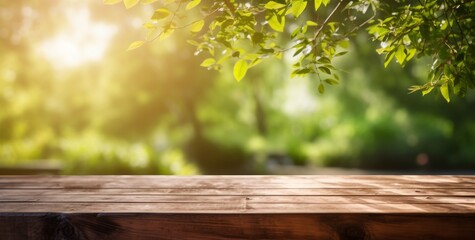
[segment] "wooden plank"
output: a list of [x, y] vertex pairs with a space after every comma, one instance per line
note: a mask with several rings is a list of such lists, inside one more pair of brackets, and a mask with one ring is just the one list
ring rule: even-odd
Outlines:
[[387, 240], [400, 239], [469, 239], [475, 235], [475, 216], [471, 214], [464, 215], [434, 214], [387, 215], [375, 214], [232, 214], [86, 214], [43, 214], [0, 214], [0, 230], [3, 240], [18, 239], [161, 239], [297, 239], [383, 239]]
[[45, 183], [41, 184], [37, 183], [6, 183], [0, 184], [0, 189], [27, 188], [71, 189], [94, 188], [126, 189], [169, 188], [215, 188], [219, 189], [224, 188], [234, 188], [243, 189], [248, 188], [261, 189], [278, 188], [276, 189], [291, 188], [325, 188], [329, 189], [342, 188], [371, 188], [375, 189], [388, 188], [461, 188], [468, 188], [475, 189], [475, 183], [459, 183], [455, 184], [451, 183], [436, 183], [432, 184], [428, 183], [402, 183], [386, 182], [370, 184], [354, 182], [355, 183], [321, 183], [317, 182], [313, 183], [289, 183], [285, 184], [269, 183], [265, 184], [251, 183], [247, 184], [243, 183], [238, 184], [208, 183], [205, 181], [198, 181], [198, 182], [186, 184], [178, 184], [174, 182], [169, 183], [153, 182], [129, 184], [122, 182], [91, 183], [85, 182], [57, 183]]
[[55, 181], [59, 179], [62, 181], [69, 180], [82, 181], [86, 180], [105, 181], [120, 181], [125, 180], [133, 182], [139, 182], [152, 179], [163, 179], [169, 181], [173, 181], [177, 180], [184, 181], [207, 180], [214, 180], [218, 179], [225, 182], [230, 181], [254, 181], [256, 180], [274, 182], [284, 182], [314, 181], [316, 180], [324, 182], [342, 181], [344, 182], [356, 180], [361, 181], [373, 181], [376, 179], [379, 181], [399, 181], [422, 182], [432, 183], [441, 182], [449, 182], [453, 183], [464, 182], [474, 182], [474, 175], [203, 175], [185, 176], [163, 175], [143, 175], [139, 176], [129, 175], [89, 175], [85, 176], [79, 175], [48, 176], [50, 175], [34, 176], [7, 176], [0, 176], [0, 182], [5, 181], [10, 181], [14, 180], [21, 181], [35, 181], [39, 179], [43, 180]]
[[399, 176], [387, 175], [349, 175], [343, 176], [321, 175], [302, 175], [280, 176], [218, 176], [220, 175], [207, 176], [140, 176], [140, 178], [133, 176], [107, 175], [105, 176], [87, 176], [86, 180], [83, 176], [0, 176], [0, 182], [37, 182], [41, 179], [41, 182], [66, 182], [70, 181], [75, 182], [79, 181], [86, 182], [90, 181], [98, 183], [107, 182], [127, 182], [131, 184], [149, 182], [150, 180], [162, 182], [177, 182], [185, 184], [203, 180], [210, 182], [214, 180], [218, 180], [222, 183], [248, 183], [258, 181], [264, 184], [269, 183], [312, 183], [316, 181], [324, 183], [339, 183], [337, 182], [348, 183], [359, 182], [374, 183], [375, 178], [379, 182], [393, 182], [428, 183], [475, 183], [474, 176], [453, 176], [447, 175], [443, 176], [421, 175], [403, 175]]
[[153, 196], [147, 195], [122, 195], [118, 194], [114, 195], [108, 194], [80, 195], [48, 195], [42, 194], [40, 195], [4, 195], [0, 196], [0, 202], [49, 203], [82, 203], [86, 202], [137, 203], [210, 203], [237, 202], [245, 201], [249, 203], [292, 203], [299, 204], [314, 203], [339, 204], [392, 203], [434, 203], [438, 204], [443, 203], [452, 204], [456, 203], [475, 204], [475, 197], [433, 196], [339, 196], [293, 196], [289, 195], [265, 196], [243, 195], [239, 196], [233, 196], [213, 195], [215, 196], [197, 195], [192, 197], [185, 195], [157, 195]]
[[467, 239], [475, 234], [475, 177], [469, 176], [196, 176], [186, 177], [164, 176], [68, 176], [58, 177], [8, 176], [0, 178], [0, 239], [209, 239], [409, 239]]
[[151, 203], [113, 203], [95, 202], [73, 203], [53, 203], [37, 202], [33, 203], [17, 202], [3, 202], [0, 207], [0, 212], [17, 213], [50, 212], [77, 213], [89, 213], [93, 212], [102, 213], [112, 213], [116, 212], [124, 213], [128, 212], [141, 213], [382, 213], [386, 214], [395, 213], [475, 213], [475, 204], [422, 203], [402, 204], [372, 203], [349, 204], [305, 203], [253, 203], [245, 201], [240, 202], [231, 202], [211, 203], [203, 202], [197, 203], [193, 202]]
[[32, 189], [18, 188], [20, 189], [0, 189], [0, 196], [13, 196], [46, 195], [95, 195], [99, 194], [110, 195], [119, 194], [123, 196], [126, 195], [184, 195], [188, 196], [211, 195], [239, 196], [246, 195], [264, 196], [281, 195], [304, 196], [310, 195], [325, 196], [350, 196], [354, 195], [361, 196], [392, 196], [396, 195], [411, 196], [475, 196], [475, 189], [471, 188], [452, 188], [448, 189], [434, 188], [384, 188], [380, 189], [374, 188], [306, 188], [284, 188], [280, 189], [244, 188], [170, 188], [125, 189], [103, 189], [97, 188], [89, 189], [85, 188], [77, 189], [44, 189], [40, 188]]
[[383, 181], [373, 176], [373, 180], [369, 179], [347, 179], [342, 177], [327, 179], [327, 180], [318, 178], [312, 179], [307, 178], [292, 180], [284, 178], [278, 178], [274, 179], [267, 176], [247, 178], [240, 178], [232, 177], [228, 179], [221, 176], [216, 177], [194, 177], [190, 178], [180, 177], [173, 177], [169, 179], [162, 177], [133, 178], [118, 179], [109, 177], [102, 178], [90, 177], [81, 180], [79, 177], [61, 177], [57, 178], [45, 177], [36, 180], [30, 179], [13, 178], [9, 182], [7, 178], [3, 178], [0, 184], [0, 189], [23, 188], [62, 188], [66, 189], [89, 188], [119, 188], [128, 189], [132, 188], [136, 189], [157, 188], [260, 188], [264, 189], [275, 188], [475, 188], [475, 178], [463, 178], [456, 180], [456, 178], [449, 178], [445, 181], [433, 181], [430, 179], [426, 181], [419, 181], [402, 178], [400, 180], [383, 178]]

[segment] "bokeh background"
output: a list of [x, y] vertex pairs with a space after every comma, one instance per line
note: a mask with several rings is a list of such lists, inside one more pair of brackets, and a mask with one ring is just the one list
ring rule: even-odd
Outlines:
[[282, 60], [271, 60], [251, 69], [241, 82], [234, 82], [230, 65], [219, 72], [199, 67], [205, 56], [195, 56], [195, 48], [187, 43], [188, 33], [177, 31], [172, 37], [146, 45], [133, 51], [125, 51], [130, 43], [144, 38], [143, 24], [154, 10], [148, 5], [127, 10], [121, 5], [106, 6], [100, 1], [44, 0], [0, 0], [0, 174], [42, 173], [69, 174], [286, 174], [353, 173], [471, 173], [475, 168], [475, 95], [471, 93], [447, 104], [437, 92], [422, 97], [420, 93], [408, 94], [408, 87], [426, 81], [429, 60], [421, 59], [402, 68], [395, 63], [384, 69], [382, 56], [375, 54], [375, 44], [364, 34], [352, 38], [350, 53], [335, 63], [341, 71], [341, 84], [327, 89], [324, 95], [318, 93], [315, 78], [290, 78], [291, 53], [287, 53]]

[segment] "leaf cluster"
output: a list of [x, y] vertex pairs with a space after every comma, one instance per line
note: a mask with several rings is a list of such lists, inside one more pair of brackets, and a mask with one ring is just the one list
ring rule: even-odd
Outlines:
[[[420, 91], [425, 95], [437, 87], [445, 99], [450, 102], [450, 93], [464, 96], [468, 90], [475, 87], [473, 32], [474, 26], [475, 2], [460, 0], [402, 0], [387, 2], [376, 0], [288, 0], [254, 1], [229, 0], [219, 1], [182, 0], [103, 0], [108, 4], [123, 2], [127, 9], [139, 3], [148, 4], [154, 3], [157, 7], [149, 21], [143, 25], [148, 32], [146, 40], [133, 42], [128, 49], [134, 49], [147, 42], [168, 37], [177, 29], [187, 29], [192, 36], [188, 42], [196, 47], [196, 53], [209, 55], [200, 65], [210, 69], [220, 70], [225, 63], [230, 62], [234, 64], [234, 78], [238, 81], [244, 78], [248, 70], [268, 58], [282, 58], [283, 52], [289, 52], [293, 60], [291, 77], [313, 75], [318, 84], [318, 92], [323, 93], [326, 85], [334, 85], [339, 83], [338, 71], [333, 64], [334, 59], [347, 53], [351, 37], [360, 31], [365, 31], [382, 45], [376, 51], [384, 56], [384, 67], [394, 60], [403, 66], [416, 57], [430, 56], [432, 60], [427, 83], [409, 88], [411, 92]], [[193, 17], [180, 25], [187, 16]]]
[[474, 67], [473, 29], [475, 25], [472, 19], [475, 13], [475, 3], [467, 1], [433, 0], [426, 0], [417, 2], [419, 4], [407, 4], [408, 1], [402, 1], [395, 7], [396, 11], [386, 11], [387, 16], [372, 23], [368, 30], [375, 40], [381, 42], [381, 48], [377, 49], [378, 53], [386, 54], [384, 63], [386, 67], [394, 57], [398, 63], [403, 66], [414, 57], [429, 56], [432, 60], [429, 72], [428, 81], [424, 84], [410, 87], [411, 92], [421, 91], [424, 96], [437, 87], [447, 102], [450, 102], [450, 93], [465, 97], [468, 88], [475, 88]]

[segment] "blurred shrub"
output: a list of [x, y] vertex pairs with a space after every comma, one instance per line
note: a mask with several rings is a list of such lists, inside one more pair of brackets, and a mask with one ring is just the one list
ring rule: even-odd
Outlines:
[[58, 158], [64, 159], [64, 166], [63, 173], [68, 174], [174, 174], [181, 175], [198, 174], [197, 168], [192, 164], [186, 161], [181, 151], [176, 149], [168, 149], [157, 152], [148, 144], [141, 142], [132, 143], [124, 141], [112, 140], [93, 133], [80, 137], [76, 136], [69, 138], [59, 140]]

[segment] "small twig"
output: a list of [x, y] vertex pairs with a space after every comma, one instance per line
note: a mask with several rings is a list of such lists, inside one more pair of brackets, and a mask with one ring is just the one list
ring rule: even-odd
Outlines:
[[348, 36], [361, 28], [367, 24], [376, 17], [376, 12], [374, 12], [374, 14], [369, 18], [365, 21], [359, 25], [354, 27], [353, 29], [345, 34], [344, 37], [348, 37]]
[[[183, 2], [184, 1], [179, 1], [179, 2], [176, 9], [173, 13], [172, 17], [169, 22], [169, 28], [167, 29], [174, 29], [171, 26], [177, 14], [177, 13], [181, 7], [181, 6]], [[161, 36], [164, 32], [165, 31], [161, 31], [159, 34], [149, 41], [150, 42], [154, 41], [155, 40]]]
[[463, 29], [460, 24], [456, 14], [454, 11], [454, 8], [452, 8], [452, 15], [454, 16], [454, 20], [456, 23], [459, 29], [462, 36], [462, 40], [463, 39], [466, 41], [467, 45], [470, 45], [470, 43], [467, 38], [463, 30]]
[[312, 37], [312, 41], [315, 41], [318, 36], [325, 26], [329, 21], [330, 19], [336, 12], [344, 1], [345, 2], [347, 3], [345, 5], [349, 3], [348, 0], [340, 0], [333, 10], [329, 15], [324, 21], [321, 26], [315, 33], [313, 39]]
[[[445, 20], [446, 20], [449, 27], [450, 27], [450, 31], [447, 34], [444, 40], [443, 40], [446, 45], [453, 51], [453, 47], [452, 49], [447, 43], [447, 40], [452, 32], [454, 32], [454, 29], [451, 23], [448, 13], [448, 9], [444, 9], [444, 11], [443, 15], [445, 15]], [[460, 47], [458, 43], [457, 39], [454, 40], [455, 44], [457, 47], [457, 49], [460, 49]], [[444, 0], [446, 6], [444, 7], [449, 8], [449, 4], [448, 2]], [[454, 17], [455, 19], [455, 16]]]
[[[193, 24], [198, 21], [199, 21], [199, 20], [195, 20], [195, 21], [185, 24], [181, 26], [175, 27], [170, 27], [170, 29], [182, 29], [192, 25]], [[219, 8], [218, 8], [213, 11], [209, 13], [201, 19], [200, 20], [203, 20], [208, 18], [214, 14], [215, 13], [219, 11]]]

